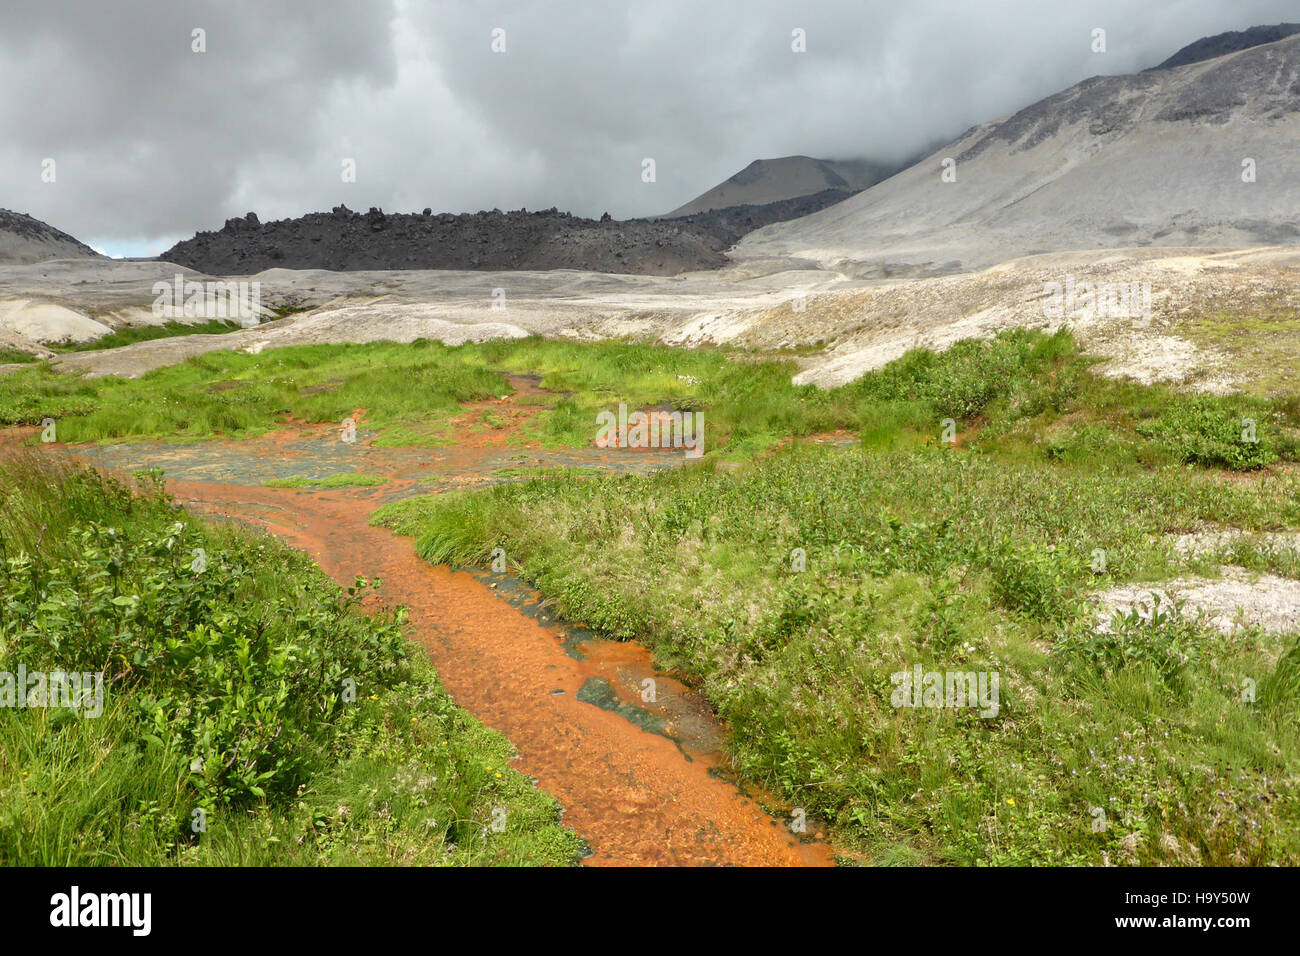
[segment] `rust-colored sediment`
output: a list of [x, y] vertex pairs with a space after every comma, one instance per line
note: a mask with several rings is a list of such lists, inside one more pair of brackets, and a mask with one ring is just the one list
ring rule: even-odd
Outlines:
[[[633, 644], [612, 645], [579, 661], [565, 652], [558, 628], [548, 627], [502, 600], [471, 574], [431, 565], [416, 556], [412, 542], [367, 523], [373, 504], [361, 490], [307, 492], [180, 480], [168, 484], [178, 501], [204, 513], [257, 522], [314, 558], [326, 573], [343, 585], [359, 575], [382, 578], [382, 600], [409, 608], [409, 633], [427, 647], [441, 678], [456, 701], [513, 742], [519, 753], [518, 767], [566, 807], [565, 822], [586, 839], [595, 853], [585, 862], [600, 865], [830, 865], [833, 853], [824, 843], [803, 843], [730, 783], [714, 775], [716, 755], [680, 747], [667, 737], [644, 730], [622, 716], [577, 699], [578, 691], [590, 677], [603, 677], [630, 703], [641, 674], [654, 674], [647, 650]], [[691, 694], [678, 683], [657, 674], [658, 697]]]
[[[654, 668], [647, 649], [633, 643], [588, 641], [581, 661], [566, 651], [563, 628], [548, 625], [503, 599], [473, 575], [430, 564], [417, 557], [412, 540], [369, 525], [369, 514], [383, 502], [420, 491], [419, 482], [436, 475], [439, 490], [491, 482], [495, 470], [518, 461], [635, 470], [660, 467], [675, 455], [543, 450], [519, 439], [519, 428], [538, 409], [518, 402], [539, 391], [529, 379], [511, 378], [515, 394], [466, 406], [463, 415], [447, 424], [458, 438], [454, 446], [424, 449], [384, 449], [338, 442], [337, 427], [296, 422], [261, 438], [179, 445], [40, 446], [41, 452], [66, 453], [116, 473], [161, 465], [176, 501], [205, 516], [226, 517], [261, 526], [311, 556], [332, 579], [346, 586], [359, 575], [383, 580], [379, 601], [409, 608], [408, 633], [427, 648], [442, 680], [456, 702], [507, 737], [519, 751], [518, 767], [565, 806], [565, 822], [586, 839], [593, 851], [589, 865], [832, 865], [833, 852], [824, 842], [802, 842], [733, 784], [717, 775], [723, 730], [700, 696]], [[264, 487], [267, 477], [288, 477], [304, 470], [318, 475], [348, 470], [382, 474], [388, 482], [380, 487], [307, 491]], [[578, 691], [595, 679], [602, 692], [602, 704], [626, 705], [663, 723], [664, 734], [650, 732], [619, 712], [578, 699]], [[0, 442], [31, 441], [36, 429], [0, 430]], [[475, 423], [489, 410], [508, 422], [504, 428], [479, 429]], [[641, 681], [654, 678], [657, 701], [642, 703]]]

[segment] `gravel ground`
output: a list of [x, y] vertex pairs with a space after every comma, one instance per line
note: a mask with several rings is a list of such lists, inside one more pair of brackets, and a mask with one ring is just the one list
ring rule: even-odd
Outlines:
[[[861, 280], [791, 259], [753, 260], [680, 276], [630, 276], [565, 270], [504, 272], [415, 270], [363, 272], [273, 269], [246, 278], [260, 283], [263, 307], [307, 311], [251, 329], [220, 336], [187, 336], [59, 357], [60, 366], [96, 374], [136, 375], [207, 350], [426, 337], [452, 342], [528, 334], [585, 339], [625, 337], [684, 346], [727, 344], [766, 351], [802, 346], [821, 346], [800, 358], [796, 381], [831, 386], [847, 382], [917, 346], [943, 348], [966, 336], [986, 337], [1013, 326], [1048, 329], [1069, 324], [1089, 350], [1105, 358], [1104, 373], [1213, 391], [1230, 391], [1254, 375], [1274, 372], [1258, 363], [1238, 362], [1190, 341], [1183, 329], [1211, 304], [1225, 314], [1300, 300], [1300, 249], [1277, 247], [1260, 250], [1145, 249], [1047, 254], [1016, 260], [968, 274], [914, 280]], [[65, 260], [26, 266], [0, 267], [0, 345], [49, 356], [42, 343], [160, 320], [151, 313], [152, 283], [183, 273], [192, 281], [206, 278], [168, 263]], [[1152, 296], [1150, 321], [1107, 315], [1086, 307], [1049, 315], [1048, 284], [1070, 281], [1115, 287], [1147, 282]]]
[[1269, 575], [1251, 575], [1236, 568], [1225, 568], [1221, 579], [1186, 578], [1157, 585], [1128, 585], [1095, 594], [1094, 599], [1100, 607], [1098, 630], [1106, 630], [1115, 611], [1126, 614], [1135, 608], [1144, 617], [1149, 617], [1155, 608], [1168, 613], [1176, 599], [1181, 604], [1183, 615], [1203, 615], [1205, 621], [1225, 635], [1233, 633], [1244, 626], [1258, 626], [1271, 633], [1290, 633], [1300, 630], [1300, 581]]

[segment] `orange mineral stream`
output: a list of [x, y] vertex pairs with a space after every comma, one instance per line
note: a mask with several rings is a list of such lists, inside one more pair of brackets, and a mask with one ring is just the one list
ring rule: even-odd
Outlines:
[[[415, 449], [374, 448], [361, 428], [354, 445], [340, 443], [336, 427], [296, 423], [262, 438], [182, 444], [143, 442], [127, 445], [40, 445], [41, 453], [67, 454], [118, 474], [161, 466], [175, 500], [203, 517], [230, 519], [262, 528], [309, 555], [340, 585], [349, 585], [359, 575], [383, 581], [375, 601], [408, 608], [407, 634], [426, 648], [443, 682], [457, 703], [509, 739], [518, 751], [517, 768], [563, 804], [566, 822], [590, 844], [589, 865], [833, 865], [833, 849], [808, 834], [794, 835], [785, 819], [775, 818], [725, 776], [724, 729], [700, 695], [654, 668], [649, 652], [638, 644], [589, 638], [549, 618], [535, 598], [510, 601], [478, 576], [419, 559], [412, 540], [368, 524], [378, 505], [409, 494], [492, 483], [513, 466], [554, 465], [641, 472], [667, 466], [665, 455], [623, 450], [574, 449], [557, 452], [506, 440], [536, 411], [516, 401], [537, 390], [530, 380], [511, 379], [517, 394], [467, 407], [453, 446]], [[383, 475], [383, 486], [330, 490], [300, 490], [264, 487], [268, 478], [346, 471]], [[34, 429], [8, 429], [0, 443], [30, 441]], [[489, 413], [510, 423], [505, 429], [475, 427]], [[654, 701], [643, 701], [643, 681], [654, 680]], [[768, 807], [780, 803], [760, 794]]]
[[[583, 645], [587, 657], [579, 661], [565, 651], [561, 627], [547, 626], [495, 595], [490, 587], [471, 574], [429, 564], [416, 555], [412, 541], [368, 524], [372, 505], [356, 491], [297, 491], [179, 480], [168, 485], [179, 502], [200, 513], [257, 523], [309, 555], [339, 584], [350, 584], [357, 575], [382, 578], [381, 600], [409, 608], [408, 634], [427, 648], [443, 682], [456, 701], [512, 741], [520, 754], [516, 765], [565, 806], [565, 822], [586, 839], [594, 852], [585, 862], [590, 865], [831, 865], [831, 848], [819, 842], [803, 843], [734, 785], [716, 775], [719, 754], [692, 748], [690, 740], [718, 738], [705, 727], [713, 719], [694, 692], [654, 670], [648, 651], [636, 644], [596, 641]], [[578, 700], [578, 690], [592, 677], [604, 678], [629, 705], [660, 709], [670, 726], [691, 724], [681, 746], [664, 735], [648, 732], [618, 713]], [[647, 675], [656, 680], [657, 704], [642, 704], [639, 687]]]

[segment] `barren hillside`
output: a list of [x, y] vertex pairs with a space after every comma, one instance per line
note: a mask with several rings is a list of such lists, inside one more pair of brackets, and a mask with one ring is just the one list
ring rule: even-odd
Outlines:
[[978, 126], [912, 168], [840, 204], [799, 220], [770, 226], [745, 237], [732, 256], [797, 256], [862, 276], [883, 277], [937, 275], [987, 266], [1014, 256], [1071, 249], [1143, 246], [1244, 246], [1294, 243], [1300, 234], [1300, 35], [1186, 66], [1134, 75], [1091, 78], [998, 122]]
[[99, 256], [94, 251], [71, 236], [28, 215], [0, 209], [0, 264], [25, 264], [60, 258], [91, 258]]

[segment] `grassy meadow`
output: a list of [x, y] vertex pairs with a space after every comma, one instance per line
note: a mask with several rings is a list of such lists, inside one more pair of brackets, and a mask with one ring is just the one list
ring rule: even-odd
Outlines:
[[[834, 426], [856, 429], [862, 441], [849, 449], [798, 442], [735, 467], [723, 446], [701, 465], [645, 477], [541, 478], [519, 484], [418, 498], [385, 507], [375, 520], [414, 537], [427, 560], [485, 567], [496, 546], [568, 619], [651, 646], [659, 663], [696, 682], [729, 725], [735, 770], [831, 823], [837, 842], [859, 861], [886, 864], [1120, 864], [1255, 865], [1300, 862], [1300, 648], [1295, 637], [1248, 628], [1227, 639], [1183, 613], [1117, 619], [1101, 634], [1087, 592], [1125, 582], [1163, 580], [1188, 571], [1213, 576], [1224, 562], [1295, 576], [1296, 552], [1259, 549], [1244, 539], [1225, 552], [1190, 560], [1174, 551], [1169, 536], [1208, 527], [1263, 532], [1300, 528], [1293, 410], [1284, 402], [1192, 396], [1099, 379], [1065, 336], [1012, 333], [990, 343], [964, 343], [942, 356], [919, 351], [843, 389], [762, 402], [760, 413], [778, 416], [793, 435]], [[927, 670], [999, 673], [1001, 712], [987, 720], [971, 710], [895, 708], [891, 676], [919, 665]], [[958, 448], [942, 441], [942, 417], [958, 425]], [[1259, 692], [1243, 700], [1246, 680]]]
[[[853, 430], [872, 448], [939, 441], [947, 420], [963, 427], [962, 443], [1037, 458], [1085, 461], [1093, 465], [1193, 463], [1245, 471], [1300, 456], [1300, 401], [1251, 396], [1188, 396], [1170, 389], [1114, 382], [1089, 373], [1093, 360], [1079, 353], [1070, 335], [1012, 331], [989, 342], [965, 340], [940, 355], [919, 349], [851, 384], [828, 390], [791, 384], [795, 360], [716, 349], [680, 350], [627, 342], [569, 343], [535, 337], [449, 347], [433, 341], [288, 347], [254, 355], [228, 351], [206, 353], [134, 379], [88, 378], [56, 371], [44, 364], [0, 376], [0, 424], [34, 424], [53, 417], [62, 441], [197, 440], [265, 435], [290, 419], [339, 423], [362, 409], [379, 445], [438, 445], [456, 439], [450, 424], [465, 404], [513, 393], [507, 375], [535, 375], [544, 393], [526, 397], [540, 409], [515, 439], [555, 447], [590, 447], [597, 413], [618, 406], [706, 412], [708, 450], [713, 457], [742, 463], [788, 439], [839, 429]], [[1240, 440], [1246, 421], [1252, 424], [1254, 441]]]
[[[847, 860], [883, 864], [1300, 864], [1300, 648], [1296, 636], [1246, 627], [1227, 637], [1186, 613], [1119, 617], [1101, 632], [1089, 593], [1120, 584], [1217, 575], [1227, 566], [1300, 578], [1297, 551], [1262, 547], [1248, 535], [1300, 529], [1300, 400], [1276, 392], [1220, 397], [1104, 379], [1067, 333], [1011, 332], [937, 353], [918, 350], [835, 390], [793, 386], [796, 358], [717, 349], [678, 350], [627, 342], [575, 343], [528, 339], [449, 347], [428, 341], [209, 353], [134, 380], [78, 378], [37, 366], [0, 377], [0, 422], [33, 424], [52, 416], [64, 441], [197, 440], [263, 434], [291, 419], [337, 423], [362, 408], [379, 445], [433, 445], [453, 441], [465, 404], [511, 393], [508, 375], [536, 376], [542, 391], [527, 398], [538, 410], [510, 440], [556, 447], [592, 447], [598, 412], [627, 405], [704, 413], [704, 460], [646, 477], [505, 470], [499, 487], [434, 493], [385, 506], [374, 520], [413, 538], [428, 561], [485, 567], [497, 546], [563, 617], [612, 637], [644, 641], [660, 663], [700, 688], [728, 725], [734, 772], [825, 821]], [[453, 735], [487, 734], [444, 701], [433, 678], [405, 653], [382, 651], [397, 625], [340, 613], [312, 625], [339, 655], [370, 653], [395, 668], [367, 706], [301, 719], [305, 757], [246, 761], [216, 714], [211, 748], [243, 776], [207, 784], [184, 770], [199, 744], [201, 706], [130, 753], [152, 768], [146, 806], [158, 805], [166, 859], [232, 859], [252, 831], [278, 835], [257, 854], [380, 853], [367, 839], [397, 816], [336, 822], [338, 805], [374, 807], [348, 786], [350, 767], [381, 767], [394, 788], [409, 755], [430, 753], [431, 738], [409, 739], [403, 722], [416, 701], [443, 701], [438, 736], [456, 748], [447, 759], [474, 761]], [[225, 700], [169, 681], [177, 626], [228, 632], [183, 597], [150, 620], [143, 663], [119, 662], [110, 637], [92, 652], [138, 676], [140, 707], [91, 726], [78, 721], [67, 745], [120, 725], [132, 741], [169, 700]], [[61, 594], [90, 571], [113, 580], [109, 518], [92, 514], [57, 548], [7, 544], [7, 561], [46, 561], [38, 574], [21, 564], [10, 575]], [[896, 706], [894, 676], [914, 669], [999, 675], [999, 709], [988, 717], [971, 708]], [[269, 543], [220, 538], [253, 609], [261, 580], [283, 566], [303, 588], [325, 586], [287, 552], [274, 551], [278, 565], [245, 558]], [[519, 790], [537, 824], [512, 858], [557, 863], [575, 852], [543, 796]], [[233, 798], [229, 841], [176, 838], [177, 819]], [[45, 591], [29, 599], [31, 619], [80, 634], [89, 595], [65, 595], [53, 613]], [[1206, 555], [1190, 557], [1172, 548], [1173, 535], [1226, 528], [1248, 536]], [[139, 518], [138, 546], [173, 563], [192, 541], [165, 546], [160, 523]], [[497, 844], [474, 841], [468, 827], [435, 838], [476, 863]], [[443, 802], [476, 821], [482, 805], [448, 792]], [[178, 520], [156, 494], [131, 507]], [[408, 828], [397, 844], [422, 860], [420, 839]], [[120, 769], [111, 771], [127, 806], [138, 807]], [[227, 535], [185, 522], [186, 535]], [[818, 440], [830, 432], [853, 438], [848, 446]], [[50, 729], [12, 725], [36, 741]], [[140, 594], [165, 585], [140, 578]], [[277, 661], [274, 641], [259, 668]]]

